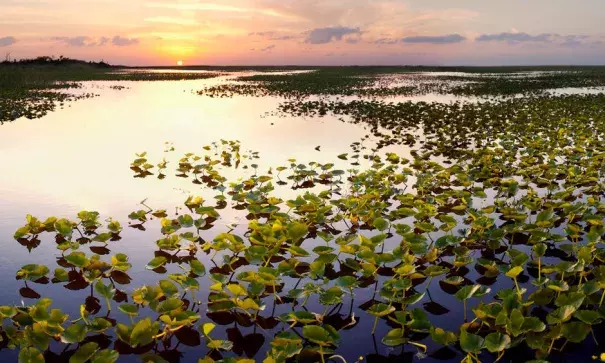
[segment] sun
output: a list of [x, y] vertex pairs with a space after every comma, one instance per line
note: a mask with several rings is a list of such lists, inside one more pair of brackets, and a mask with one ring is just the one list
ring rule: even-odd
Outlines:
[[178, 60], [177, 63], [178, 66], [182, 66], [183, 65], [183, 61], [182, 60]]

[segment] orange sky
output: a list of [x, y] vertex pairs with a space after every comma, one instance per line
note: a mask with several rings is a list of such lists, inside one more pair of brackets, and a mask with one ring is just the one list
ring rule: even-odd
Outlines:
[[437, 0], [411, 1], [395, 0], [212, 0], [207, 1], [81, 0], [1, 0], [0, 5], [0, 54], [10, 53], [13, 59], [43, 55], [59, 55], [90, 60], [105, 60], [115, 64], [140, 65], [176, 64], [179, 59], [186, 64], [548, 64], [605, 64], [605, 27], [601, 24], [605, 11], [605, 1], [599, 0], [569, 1], [556, 0], [508, 1], [462, 0], [457, 1]]

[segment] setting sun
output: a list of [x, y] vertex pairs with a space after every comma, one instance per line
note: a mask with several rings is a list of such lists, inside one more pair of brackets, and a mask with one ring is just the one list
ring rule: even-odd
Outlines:
[[182, 60], [178, 60], [177, 63], [178, 66], [182, 66], [183, 65], [183, 61]]

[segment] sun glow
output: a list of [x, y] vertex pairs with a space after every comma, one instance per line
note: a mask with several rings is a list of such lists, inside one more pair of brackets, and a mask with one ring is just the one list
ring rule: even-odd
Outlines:
[[182, 60], [178, 60], [177, 63], [178, 66], [182, 66], [183, 65], [183, 61]]

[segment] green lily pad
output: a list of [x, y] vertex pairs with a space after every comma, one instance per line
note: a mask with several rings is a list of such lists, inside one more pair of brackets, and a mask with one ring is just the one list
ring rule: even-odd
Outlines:
[[20, 363], [43, 363], [46, 361], [45, 360], [41, 352], [37, 349], [33, 347], [26, 347], [28, 348], [24, 348], [19, 352], [18, 361]]
[[397, 346], [404, 344], [407, 340], [403, 335], [403, 331], [401, 328], [397, 328], [389, 331], [382, 339], [382, 343], [388, 346], [394, 347]]
[[66, 343], [72, 344], [79, 343], [83, 341], [88, 331], [87, 325], [79, 323], [76, 323], [69, 326], [64, 332], [62, 337], [62, 341]]
[[495, 353], [500, 352], [510, 347], [511, 341], [510, 337], [508, 335], [496, 332], [488, 334], [485, 338], [485, 346], [491, 353]]
[[587, 336], [591, 330], [591, 326], [583, 322], [577, 322], [575, 321], [567, 323], [562, 326], [562, 335], [568, 340], [575, 343], [581, 343]]
[[332, 328], [328, 325], [324, 327], [315, 325], [308, 325], [303, 327], [303, 337], [318, 345], [325, 346], [329, 345], [335, 342], [339, 339], [338, 333], [334, 329], [325, 328], [328, 327]]
[[139, 308], [137, 305], [131, 304], [122, 304], [118, 306], [118, 310], [130, 316], [138, 316], [139, 314]]
[[433, 340], [434, 341], [439, 344], [446, 346], [448, 346], [458, 341], [458, 337], [453, 333], [437, 327], [431, 327], [430, 333]]
[[485, 342], [483, 338], [478, 335], [473, 334], [467, 332], [464, 328], [460, 332], [460, 345], [463, 350], [468, 353], [472, 353], [476, 354], [480, 352], [485, 346]]
[[90, 360], [97, 351], [98, 351], [99, 347], [97, 343], [93, 342], [89, 342], [79, 347], [79, 348], [70, 358], [69, 363], [85, 363]]
[[373, 305], [366, 311], [372, 315], [379, 317], [383, 317], [390, 314], [396, 310], [394, 306], [390, 306], [386, 304], [382, 303], [378, 303]]
[[116, 362], [119, 358], [119, 354], [116, 350], [106, 349], [104, 350], [97, 351], [91, 360], [91, 363], [112, 363]]

